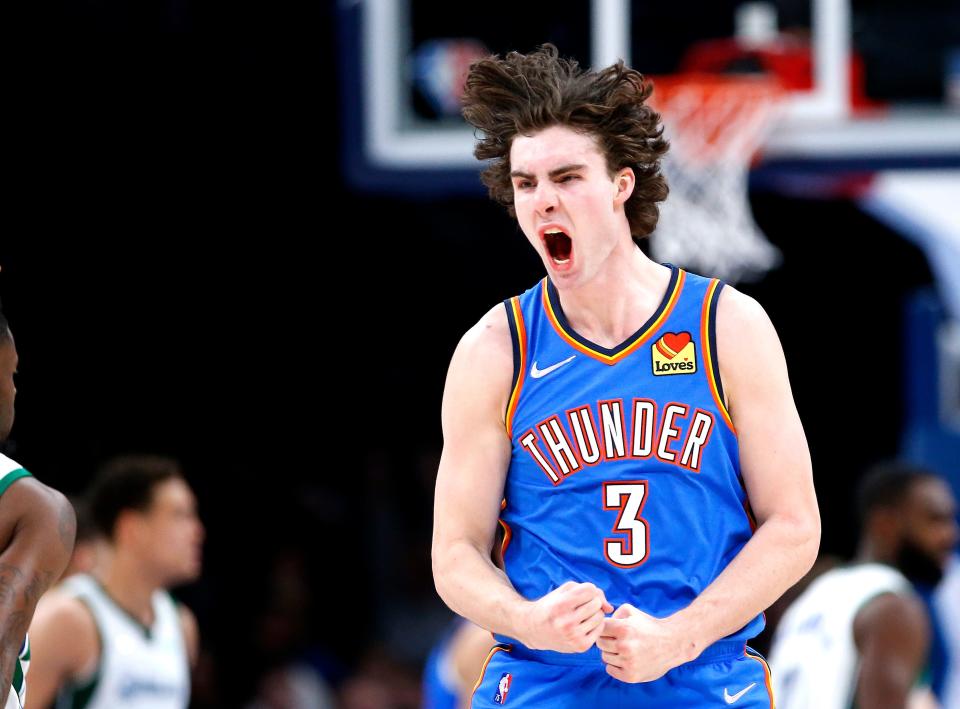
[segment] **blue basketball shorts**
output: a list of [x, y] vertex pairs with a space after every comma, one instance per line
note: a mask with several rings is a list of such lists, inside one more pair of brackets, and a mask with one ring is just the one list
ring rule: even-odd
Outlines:
[[625, 683], [610, 676], [602, 664], [549, 664], [542, 661], [542, 656], [521, 646], [495, 645], [488, 656], [473, 694], [471, 708], [476, 709], [498, 709], [505, 706], [517, 709], [538, 708], [560, 709], [621, 708], [668, 709], [710, 707], [730, 709], [774, 709], [771, 678], [767, 664], [760, 655], [740, 642], [721, 641], [710, 647], [697, 659], [673, 669], [657, 680], [635, 684]]

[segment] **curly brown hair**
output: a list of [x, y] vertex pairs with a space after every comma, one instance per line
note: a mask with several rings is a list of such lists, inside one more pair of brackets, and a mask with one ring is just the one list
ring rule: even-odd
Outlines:
[[506, 207], [512, 217], [516, 217], [511, 179], [510, 152], [516, 134], [530, 135], [558, 124], [594, 137], [605, 158], [610, 177], [624, 167], [632, 168], [636, 177], [635, 189], [624, 207], [634, 240], [638, 241], [654, 231], [659, 215], [658, 203], [667, 198], [668, 186], [660, 170], [660, 161], [668, 149], [658, 113], [644, 103], [652, 92], [652, 85], [637, 71], [626, 67], [622, 60], [599, 71], [583, 71], [575, 60], [558, 58], [558, 49], [549, 43], [526, 55], [510, 51], [503, 60], [494, 54], [472, 64], [465, 85], [463, 116], [467, 121], [482, 132], [474, 152], [479, 160], [493, 159], [492, 164], [483, 171], [481, 178], [493, 199]]

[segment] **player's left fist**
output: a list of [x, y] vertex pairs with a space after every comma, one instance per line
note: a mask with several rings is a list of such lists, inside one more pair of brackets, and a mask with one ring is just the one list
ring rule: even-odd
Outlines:
[[680, 653], [680, 644], [674, 636], [669, 621], [651, 616], [628, 604], [622, 604], [606, 621], [596, 644], [599, 648], [608, 673], [615, 678], [628, 683], [648, 682], [657, 679], [673, 668], [683, 663], [684, 659]]

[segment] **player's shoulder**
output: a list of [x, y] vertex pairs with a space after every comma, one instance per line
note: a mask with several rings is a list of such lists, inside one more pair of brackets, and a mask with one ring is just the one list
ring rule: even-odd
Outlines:
[[923, 624], [919, 619], [926, 618], [926, 612], [923, 602], [905, 576], [898, 570], [886, 564], [876, 563], [862, 563], [847, 567], [848, 583], [856, 586], [864, 598], [856, 612], [856, 623], [862, 627], [878, 627], [892, 623], [904, 623], [915, 626]]
[[38, 525], [48, 524], [65, 535], [69, 532], [71, 536], [75, 533], [75, 515], [72, 505], [64, 495], [55, 489], [44, 484], [29, 474], [18, 476], [9, 475], [0, 481], [0, 503], [7, 519], [28, 519]]
[[714, 323], [717, 360], [725, 398], [731, 408], [735, 406], [734, 399], [741, 397], [742, 392], [749, 391], [749, 398], [762, 392], [781, 391], [781, 383], [788, 380], [783, 348], [778, 334], [767, 312], [757, 300], [726, 283], [720, 293]]
[[522, 316], [516, 314], [515, 309], [522, 310], [530, 298], [537, 298], [544, 284], [544, 279], [534, 284], [520, 294], [492, 306], [484, 314], [464, 335], [461, 342], [486, 352], [512, 354], [512, 330], [517, 327], [521, 327]]
[[452, 357], [448, 371], [444, 399], [444, 410], [448, 412], [466, 410], [497, 412], [496, 416], [501, 416], [514, 374], [514, 356], [511, 332], [504, 305], [500, 304], [489, 309], [461, 338]]
[[718, 330], [722, 328], [728, 331], [735, 332], [749, 331], [760, 325], [769, 323], [770, 319], [762, 305], [756, 299], [725, 283], [720, 293], [717, 305], [717, 324]]
[[508, 364], [511, 372], [513, 365], [513, 348], [511, 331], [506, 309], [502, 303], [492, 307], [471, 327], [462, 336], [455, 356], [475, 371], [492, 373], [503, 369]]
[[31, 475], [21, 464], [0, 452], [0, 497], [15, 482], [21, 479], [31, 477]]
[[173, 598], [174, 607], [176, 611], [177, 617], [183, 629], [187, 632], [194, 635], [199, 634], [199, 627], [194, 612], [187, 606]]
[[923, 602], [919, 596], [910, 589], [891, 590], [880, 592], [865, 602], [857, 612], [854, 618], [854, 634], [859, 646], [865, 638], [875, 633], [881, 633], [906, 641], [912, 638], [925, 637], [928, 631], [927, 613]]
[[97, 622], [90, 607], [65, 582], [44, 594], [38, 603], [30, 629], [32, 646], [45, 655], [58, 657], [57, 661], [65, 667], [75, 676], [85, 676], [93, 670], [99, 660], [101, 641]]
[[[48, 591], [38, 603], [33, 625], [41, 628], [48, 625], [57, 631], [58, 636], [86, 638], [96, 640], [97, 630], [95, 619], [86, 602], [67, 585], [63, 584]], [[36, 630], [31, 627], [31, 634]]]
[[180, 626], [190, 665], [193, 666], [197, 663], [199, 648], [199, 627], [196, 617], [190, 608], [182, 603], [176, 602], [175, 605]]
[[9, 474], [0, 481], [0, 508], [2, 508], [4, 520], [11, 523], [18, 524], [17, 520], [28, 520], [36, 526], [48, 525], [55, 530], [66, 532], [75, 528], [75, 516], [71, 503], [62, 493], [42, 483], [28, 474], [19, 475]]
[[725, 283], [719, 297], [715, 324], [717, 344], [721, 366], [730, 363], [731, 357], [745, 362], [749, 361], [754, 366], [769, 356], [782, 355], [780, 340], [772, 321], [764, 307], [754, 298]]

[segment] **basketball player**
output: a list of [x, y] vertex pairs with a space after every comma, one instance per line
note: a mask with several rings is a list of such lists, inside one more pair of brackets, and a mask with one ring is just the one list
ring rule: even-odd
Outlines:
[[[26, 633], [40, 596], [57, 580], [70, 559], [75, 533], [75, 519], [72, 507], [62, 494], [40, 483], [15, 461], [0, 453], [0, 682], [2, 687], [11, 687], [3, 701], [5, 709], [18, 709], [23, 706], [26, 691], [25, 680], [31, 654]], [[14, 419], [16, 388], [14, 382], [18, 361], [16, 346], [6, 318], [0, 311], [0, 443], [8, 438]]]
[[[754, 300], [719, 282], [647, 259], [637, 243], [652, 232], [667, 188], [658, 166], [667, 149], [656, 113], [644, 104], [651, 91], [641, 75], [620, 63], [597, 72], [584, 72], [547, 45], [532, 54], [491, 57], [474, 64], [466, 82], [464, 116], [483, 134], [474, 154], [493, 161], [482, 176], [493, 197], [508, 208], [546, 267], [547, 277], [522, 294], [492, 309], [463, 337], [452, 358], [443, 399], [444, 448], [437, 480], [433, 550], [435, 583], [441, 596], [452, 609], [498, 636], [473, 699], [473, 707], [702, 706], [772, 707], [766, 663], [744, 647], [763, 627], [762, 611], [811, 567], [819, 544], [819, 521], [807, 444], [791, 394], [782, 348], [768, 316]], [[503, 572], [488, 559], [499, 515], [507, 535]]]
[[948, 565], [942, 581], [936, 591], [934, 601], [936, 611], [942, 619], [947, 652], [944, 682], [940, 695], [943, 707], [960, 707], [960, 556], [955, 553]]
[[861, 539], [856, 563], [829, 571], [813, 582], [785, 613], [774, 637], [771, 654], [778, 705], [781, 709], [844, 709], [850, 706], [899, 709], [930, 695], [925, 691], [913, 691], [925, 666], [930, 638], [930, 625], [922, 600], [914, 593], [910, 582], [937, 583], [957, 540], [956, 505], [947, 483], [928, 472], [899, 463], [876, 467], [864, 478], [859, 495]]
[[68, 579], [42, 602], [31, 629], [35, 680], [31, 687], [31, 707], [82, 706], [87, 709], [182, 708], [189, 704], [190, 672], [198, 652], [198, 634], [195, 620], [187, 607], [177, 605], [165, 589], [194, 580], [199, 577], [203, 528], [197, 515], [194, 496], [175, 461], [163, 457], [135, 456], [113, 459], [100, 472], [87, 495], [95, 526], [107, 541], [92, 574], [78, 574]]

